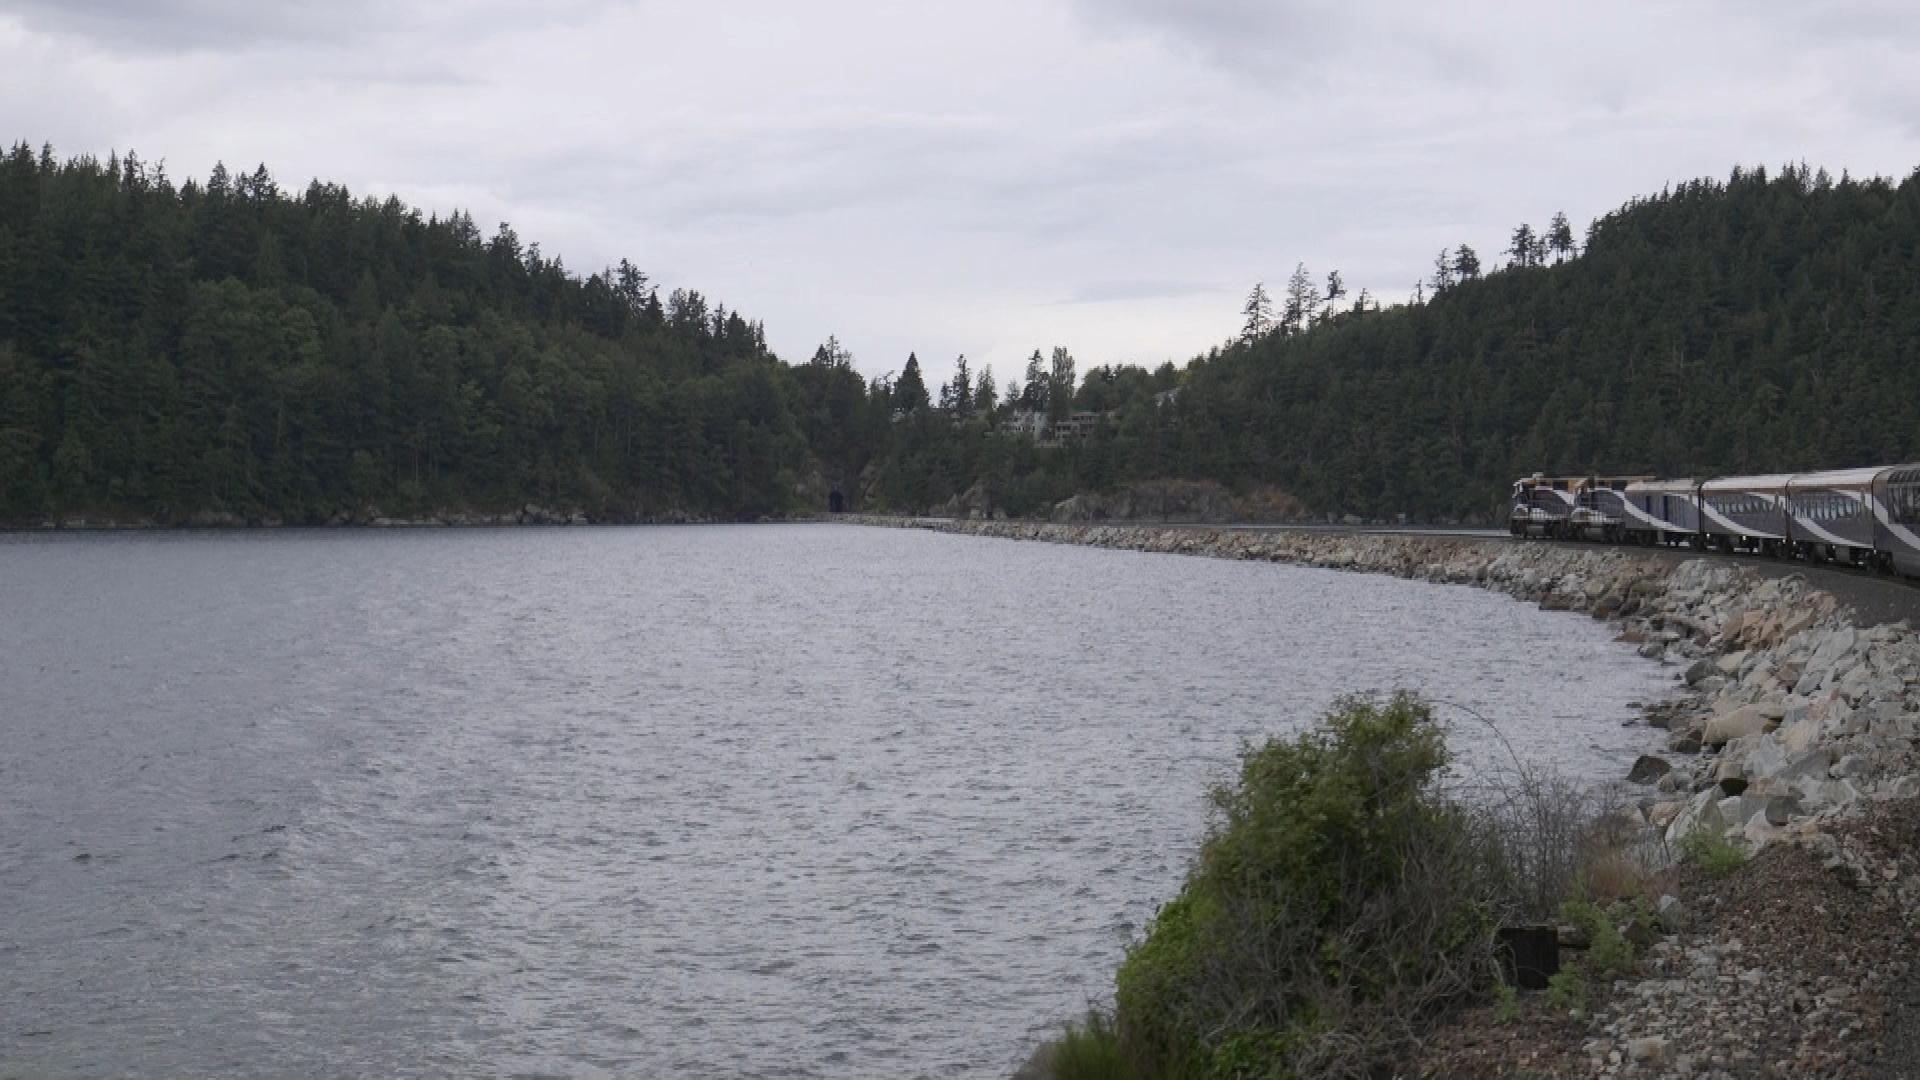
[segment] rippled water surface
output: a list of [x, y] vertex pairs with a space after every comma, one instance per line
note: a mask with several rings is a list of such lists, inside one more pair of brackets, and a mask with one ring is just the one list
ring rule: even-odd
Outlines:
[[[1005, 1074], [1037, 1033], [1105, 994], [1124, 945], [1177, 882], [1205, 822], [1204, 793], [1247, 739], [1293, 729], [1343, 691], [1413, 687], [1488, 715], [1523, 753], [1615, 776], [1648, 739], [1620, 722], [1667, 683], [1594, 623], [1481, 592], [1294, 568], [844, 526], [0, 537], [0, 1075], [896, 1077]], [[1469, 757], [1495, 753], [1486, 729], [1464, 724], [1456, 744]]]

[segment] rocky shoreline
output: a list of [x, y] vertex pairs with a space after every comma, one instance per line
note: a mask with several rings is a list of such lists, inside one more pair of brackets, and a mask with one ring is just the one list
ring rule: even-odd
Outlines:
[[[1648, 724], [1668, 731], [1668, 755], [1634, 763], [1632, 797], [1615, 811], [1641, 860], [1675, 875], [1677, 897], [1662, 897], [1664, 937], [1648, 946], [1638, 978], [1619, 980], [1557, 1039], [1502, 1040], [1486, 1021], [1486, 1037], [1442, 1040], [1448, 1052], [1417, 1070], [1423, 1075], [1503, 1075], [1522, 1068], [1543, 1076], [1902, 1076], [1882, 1052], [1889, 1029], [1911, 1030], [1914, 1018], [1901, 990], [1915, 976], [1911, 943], [1920, 923], [1920, 850], [1890, 840], [1920, 835], [1920, 638], [1905, 621], [1860, 626], [1852, 609], [1799, 573], [1769, 575], [1724, 561], [1637, 550], [1433, 536], [860, 517], [851, 522], [1014, 539], [1286, 563], [1483, 587], [1541, 606], [1609, 620], [1643, 656], [1674, 667], [1677, 694], [1645, 711]], [[1730, 879], [1710, 881], [1675, 867], [1685, 839], [1698, 833], [1720, 837], [1752, 860]]]

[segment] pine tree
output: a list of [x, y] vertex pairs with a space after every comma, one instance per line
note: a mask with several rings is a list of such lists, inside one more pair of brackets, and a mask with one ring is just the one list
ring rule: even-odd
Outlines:
[[1331, 270], [1327, 278], [1325, 296], [1326, 309], [1323, 317], [1331, 318], [1335, 311], [1335, 304], [1348, 294], [1339, 270]]
[[1049, 412], [1050, 401], [1049, 384], [1046, 373], [1045, 360], [1040, 350], [1036, 349], [1030, 357], [1025, 370], [1025, 383], [1019, 394], [1019, 405], [1027, 411]]
[[1575, 242], [1569, 221], [1564, 211], [1559, 211], [1553, 216], [1546, 234], [1547, 244], [1554, 253], [1556, 262], [1563, 262], [1575, 254]]
[[1510, 247], [1503, 253], [1510, 256], [1510, 266], [1524, 268], [1534, 265], [1536, 245], [1536, 235], [1530, 225], [1523, 223], [1514, 230], [1510, 239]]
[[1437, 296], [1451, 288], [1455, 280], [1454, 269], [1447, 250], [1443, 248], [1434, 261], [1435, 271], [1429, 283], [1433, 294]]
[[986, 365], [981, 371], [976, 382], [973, 403], [975, 411], [980, 414], [991, 417], [997, 408], [997, 392], [990, 365]]
[[908, 360], [892, 390], [892, 398], [897, 411], [911, 413], [924, 411], [930, 407], [930, 401], [916, 353], [910, 353]]
[[1049, 388], [1049, 416], [1055, 420], [1063, 419], [1072, 412], [1076, 383], [1075, 360], [1064, 346], [1055, 346], [1052, 350], [1048, 380]]
[[1243, 326], [1239, 339], [1241, 343], [1252, 343], [1270, 332], [1273, 326], [1272, 302], [1262, 282], [1257, 282], [1250, 291], [1242, 310]]
[[962, 353], [956, 360], [955, 372], [949, 384], [947, 395], [950, 402], [948, 406], [955, 415], [961, 418], [970, 417], [974, 411], [974, 387], [966, 356]]
[[1310, 314], [1317, 309], [1319, 300], [1318, 291], [1304, 263], [1299, 263], [1289, 279], [1280, 325], [1283, 333], [1293, 336], [1304, 331]]
[[1461, 283], [1477, 280], [1481, 273], [1481, 263], [1473, 248], [1463, 242], [1455, 251], [1452, 266], [1453, 276], [1456, 281]]

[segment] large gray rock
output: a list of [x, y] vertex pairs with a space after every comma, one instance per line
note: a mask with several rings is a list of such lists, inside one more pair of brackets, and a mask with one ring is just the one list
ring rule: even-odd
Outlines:
[[1689, 913], [1682, 901], [1672, 895], [1662, 895], [1655, 906], [1656, 915], [1662, 927], [1670, 932], [1677, 932], [1685, 930], [1689, 921]]
[[1727, 827], [1743, 827], [1755, 817], [1766, 814], [1770, 800], [1769, 796], [1742, 795], [1726, 796], [1716, 802], [1716, 807], [1719, 818]]
[[1771, 777], [1785, 768], [1788, 762], [1787, 754], [1778, 741], [1768, 734], [1753, 735], [1742, 764], [1742, 774], [1749, 780], [1757, 780]]
[[1696, 830], [1703, 828], [1718, 831], [1727, 827], [1716, 805], [1722, 795], [1717, 787], [1710, 787], [1693, 797], [1671, 821], [1667, 827], [1665, 838], [1669, 845], [1677, 845]]
[[1777, 735], [1783, 749], [1790, 755], [1800, 755], [1823, 739], [1825, 709], [1816, 710], [1811, 704], [1802, 702], [1789, 706]]
[[1756, 735], [1765, 732], [1774, 719], [1760, 705], [1745, 705], [1709, 719], [1702, 737], [1702, 742], [1709, 746], [1721, 746], [1734, 739], [1749, 735]]
[[1796, 783], [1793, 790], [1801, 797], [1802, 805], [1810, 810], [1843, 807], [1858, 801], [1863, 796], [1858, 786], [1848, 779], [1824, 780], [1814, 777], [1806, 777]]
[[1815, 648], [1808, 662], [1808, 669], [1827, 669], [1837, 667], [1842, 658], [1851, 653], [1858, 641], [1857, 631], [1852, 626], [1845, 626], [1830, 632]]
[[1873, 737], [1893, 741], [1914, 741], [1920, 737], [1920, 715], [1904, 712], [1904, 702], [1896, 700], [1878, 701], [1870, 711], [1869, 732]]
[[1671, 764], [1662, 758], [1652, 755], [1641, 755], [1633, 764], [1627, 778], [1630, 783], [1641, 784], [1654, 784], [1672, 770]]
[[1629, 1040], [1627, 1044], [1628, 1057], [1634, 1062], [1644, 1064], [1657, 1064], [1663, 1061], [1667, 1054], [1668, 1040], [1659, 1036], [1646, 1036]]
[[1850, 753], [1841, 758], [1830, 767], [1830, 776], [1839, 779], [1859, 777], [1868, 772], [1871, 763], [1865, 755], [1858, 753]]
[[1806, 668], [1804, 673], [1793, 686], [1793, 693], [1802, 696], [1810, 696], [1818, 692], [1825, 683], [1830, 671], [1824, 667], [1816, 667], [1809, 663]]

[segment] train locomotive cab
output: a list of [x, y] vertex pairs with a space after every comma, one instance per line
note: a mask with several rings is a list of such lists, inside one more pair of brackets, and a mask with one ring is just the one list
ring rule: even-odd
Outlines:
[[1702, 543], [1699, 505], [1700, 483], [1692, 479], [1634, 481], [1628, 483], [1622, 492], [1623, 536], [1630, 541], [1650, 545], [1689, 543], [1699, 547]]
[[1630, 484], [1651, 479], [1646, 477], [1594, 477], [1588, 479], [1577, 494], [1575, 507], [1569, 519], [1569, 527], [1574, 535], [1609, 542], [1618, 542], [1626, 536], [1632, 519], [1627, 504], [1626, 489]]
[[1537, 473], [1532, 476], [1519, 479], [1513, 485], [1509, 511], [1509, 532], [1515, 536], [1541, 535], [1552, 540], [1575, 535], [1571, 523], [1580, 492], [1587, 482], [1585, 478], [1563, 477], [1548, 477]]
[[1700, 487], [1701, 528], [1708, 546], [1727, 552], [1742, 551], [1772, 555], [1780, 554], [1789, 542], [1787, 504], [1791, 476], [1784, 473], [1754, 476], [1719, 477], [1705, 482]]

